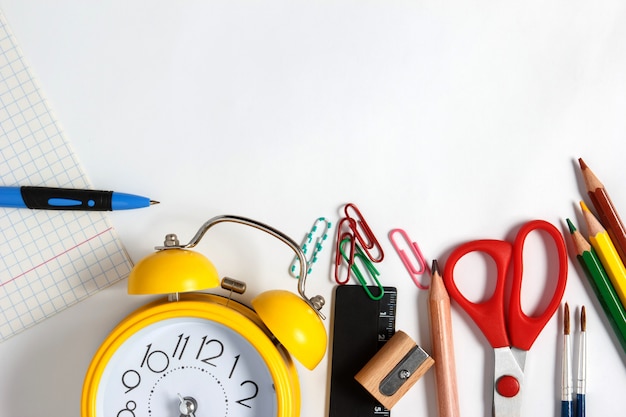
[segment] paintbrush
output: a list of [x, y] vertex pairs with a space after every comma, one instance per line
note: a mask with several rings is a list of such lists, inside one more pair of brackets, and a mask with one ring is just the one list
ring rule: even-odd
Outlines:
[[562, 364], [562, 382], [561, 405], [561, 417], [573, 417], [573, 394], [571, 364], [571, 353], [570, 330], [570, 315], [568, 303], [566, 301], [564, 309], [564, 334], [563, 341]]

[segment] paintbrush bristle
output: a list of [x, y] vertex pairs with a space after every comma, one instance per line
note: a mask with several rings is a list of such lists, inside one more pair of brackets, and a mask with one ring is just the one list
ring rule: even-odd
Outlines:
[[570, 332], [570, 317], [569, 306], [567, 302], [565, 303], [564, 312], [564, 334], [569, 336]]
[[586, 311], [584, 306], [582, 306], [580, 319], [581, 327], [581, 331], [584, 332], [586, 331]]

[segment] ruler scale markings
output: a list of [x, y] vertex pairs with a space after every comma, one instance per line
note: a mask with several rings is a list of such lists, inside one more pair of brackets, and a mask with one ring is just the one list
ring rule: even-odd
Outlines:
[[[391, 412], [360, 386], [354, 378], [356, 374], [395, 333], [397, 292], [395, 287], [384, 287], [385, 295], [378, 301], [371, 300], [365, 293], [360, 285], [341, 285], [336, 287], [334, 303], [332, 346], [332, 362], [330, 388], [329, 417], [389, 417]], [[378, 287], [370, 287], [371, 291], [376, 291]]]

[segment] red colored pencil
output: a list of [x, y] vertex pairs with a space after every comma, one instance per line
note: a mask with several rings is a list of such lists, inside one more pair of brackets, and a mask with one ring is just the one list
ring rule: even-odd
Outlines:
[[618, 213], [611, 200], [603, 184], [589, 168], [580, 157], [579, 162], [583, 178], [588, 194], [593, 205], [597, 212], [600, 221], [607, 231], [622, 261], [626, 264], [626, 229], [623, 224]]

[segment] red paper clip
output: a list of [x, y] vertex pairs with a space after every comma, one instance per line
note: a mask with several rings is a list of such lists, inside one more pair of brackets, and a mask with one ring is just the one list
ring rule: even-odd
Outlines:
[[[338, 223], [337, 230], [337, 235], [335, 251], [335, 266], [334, 277], [337, 284], [342, 285], [346, 284], [350, 278], [350, 273], [354, 264], [355, 249], [356, 245], [354, 238], [352, 224], [354, 221], [349, 218], [344, 218]], [[345, 279], [341, 279], [339, 276], [342, 263], [344, 258], [348, 264], [346, 270], [347, 270]], [[341, 254], [346, 252], [342, 250], [342, 245], [345, 240], [349, 240], [350, 244], [350, 248], [348, 252], [348, 257], [347, 259]], [[349, 231], [342, 230], [345, 222], [349, 223]]]
[[[344, 211], [347, 219], [351, 219], [350, 226], [353, 230], [354, 236], [361, 246], [364, 252], [371, 261], [376, 263], [381, 262], [384, 258], [384, 253], [382, 247], [375, 236], [359, 210], [353, 203], [350, 203], [345, 206]], [[370, 250], [375, 248], [378, 253], [378, 257], [372, 256]], [[356, 216], [349, 214], [350, 208]]]

